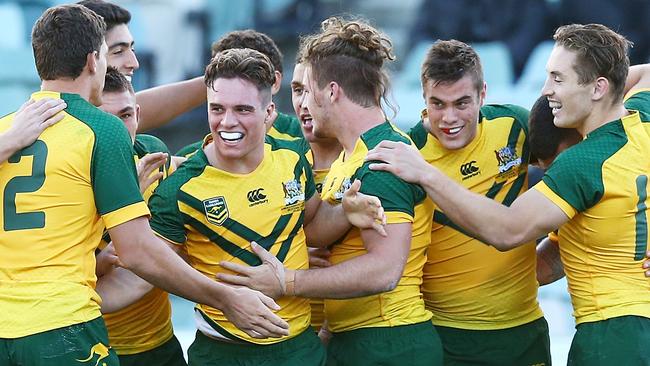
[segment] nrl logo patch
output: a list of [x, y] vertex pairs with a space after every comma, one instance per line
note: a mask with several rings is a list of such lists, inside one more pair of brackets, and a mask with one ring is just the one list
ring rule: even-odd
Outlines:
[[216, 225], [221, 226], [229, 216], [229, 212], [224, 196], [216, 197], [204, 200], [203, 203], [207, 221], [212, 224]]
[[503, 173], [517, 166], [521, 165], [522, 161], [521, 157], [518, 157], [516, 151], [511, 146], [507, 146], [495, 151], [495, 153], [498, 164], [499, 173]]

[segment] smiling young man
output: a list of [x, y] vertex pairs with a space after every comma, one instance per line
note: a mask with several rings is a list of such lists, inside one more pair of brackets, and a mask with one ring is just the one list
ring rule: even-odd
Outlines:
[[628, 111], [622, 101], [629, 65], [628, 53], [629, 42], [622, 36], [604, 26], [596, 24], [561, 26], [554, 35], [556, 43], [547, 63], [547, 78], [542, 92], [549, 100], [556, 126], [577, 129], [585, 139], [559, 155], [547, 171], [542, 181], [514, 201], [509, 207], [467, 190], [424, 161], [415, 151], [405, 145], [386, 143], [369, 153], [368, 158], [386, 162], [374, 165], [374, 169], [392, 171], [407, 180], [421, 183], [431, 198], [455, 222], [500, 250], [511, 250], [558, 228], [560, 252], [567, 277], [577, 325], [569, 356], [569, 365], [650, 364], [650, 281], [641, 270], [648, 246], [647, 207], [647, 180], [649, 169], [650, 139], [644, 130], [650, 105], [647, 91], [638, 91], [625, 104], [636, 108]]
[[[493, 365], [516, 364], [550, 364], [548, 327], [537, 301], [534, 240], [511, 252], [503, 253], [489, 247], [453, 222], [441, 207], [435, 207], [430, 245], [424, 270], [422, 290], [427, 308], [434, 314], [432, 320], [440, 335], [445, 354], [445, 364], [456, 365], [489, 364]], [[431, 46], [423, 62], [421, 73], [421, 79], [426, 108], [423, 112], [423, 119], [408, 133], [425, 160], [471, 191], [507, 205], [526, 190], [529, 153], [527, 138], [528, 111], [515, 105], [483, 105], [487, 87], [484, 81], [481, 62], [476, 52], [467, 44], [454, 40], [439, 40]], [[507, 349], [496, 346], [506, 341], [511, 345]], [[472, 352], [468, 352], [467, 341], [474, 345]], [[467, 263], [472, 263], [472, 271], [467, 270]]]

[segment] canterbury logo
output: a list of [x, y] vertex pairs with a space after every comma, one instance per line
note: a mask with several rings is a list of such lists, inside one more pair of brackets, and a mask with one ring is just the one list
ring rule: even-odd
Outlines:
[[[98, 356], [96, 361], [95, 366], [98, 366], [100, 361], [108, 357], [109, 357], [109, 348], [104, 345], [101, 343], [97, 343], [97, 344], [93, 346], [90, 350], [90, 355], [85, 359], [77, 359], [76, 361], [83, 363], [85, 363], [91, 360], [96, 356], [94, 355]], [[106, 365], [106, 362], [101, 364]]]
[[263, 188], [259, 188], [248, 192], [247, 197], [249, 202], [254, 203], [265, 199], [268, 197], [264, 194], [264, 190]]
[[472, 161], [468, 163], [466, 163], [461, 165], [460, 169], [460, 173], [465, 177], [477, 173], [480, 169], [474, 164], [478, 163], [476, 161]]

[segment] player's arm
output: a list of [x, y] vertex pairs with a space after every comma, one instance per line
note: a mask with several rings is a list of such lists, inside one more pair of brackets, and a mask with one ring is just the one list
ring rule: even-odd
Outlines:
[[162, 126], [183, 113], [199, 106], [207, 100], [206, 87], [202, 76], [192, 79], [151, 88], [138, 92], [136, 96], [141, 111], [138, 132], [142, 132]]
[[509, 250], [542, 236], [559, 227], [569, 219], [562, 209], [535, 189], [529, 190], [519, 197], [508, 207], [482, 195], [469, 191], [426, 162], [417, 150], [401, 142], [383, 141], [374, 149], [368, 153], [367, 160], [376, 160], [384, 162], [369, 165], [371, 169], [388, 171], [409, 182], [417, 183], [424, 188], [429, 196], [445, 213], [451, 220], [501, 251]]
[[376, 197], [360, 193], [361, 182], [357, 179], [345, 193], [341, 205], [333, 205], [326, 201], [321, 201], [317, 194], [306, 202], [304, 228], [307, 240], [311, 247], [326, 247], [339, 239], [353, 226], [363, 229], [373, 229], [381, 235], [386, 236], [385, 226], [386, 218], [380, 200]]
[[549, 237], [545, 237], [536, 247], [536, 263], [537, 281], [542, 286], [552, 283], [564, 277], [565, 275], [563, 265], [560, 258], [558, 243], [550, 239]]
[[641, 89], [650, 88], [650, 64], [641, 64], [629, 67], [628, 76], [625, 83], [624, 94], [626, 94], [630, 91], [634, 89]]
[[125, 267], [155, 286], [193, 301], [221, 309], [229, 320], [252, 337], [258, 338], [288, 335], [288, 324], [268, 309], [278, 310], [279, 306], [269, 298], [258, 292], [242, 288], [234, 288], [219, 283], [201, 274], [186, 263], [167, 245], [151, 231], [148, 219], [143, 216], [108, 229], [121, 262]]
[[41, 134], [46, 128], [61, 120], [65, 115], [58, 113], [68, 106], [63, 100], [57, 99], [45, 98], [37, 101], [30, 100], [23, 104], [16, 113], [11, 127], [6, 131], [0, 135], [0, 163], [4, 162], [17, 151], [32, 144]]
[[351, 298], [389, 291], [395, 288], [401, 277], [409, 253], [412, 234], [412, 223], [386, 224], [386, 237], [371, 229], [362, 230], [361, 234], [367, 253], [330, 267], [305, 270], [287, 270], [278, 259], [259, 245], [252, 245], [253, 250], [262, 259], [263, 265], [250, 267], [228, 262], [221, 262], [222, 267], [240, 274], [234, 275], [219, 273], [218, 278], [224, 281], [258, 290], [272, 297], [277, 298], [285, 295], [315, 298]]

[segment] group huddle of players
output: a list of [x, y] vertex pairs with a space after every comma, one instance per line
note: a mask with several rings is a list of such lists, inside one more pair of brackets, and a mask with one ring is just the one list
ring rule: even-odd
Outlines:
[[[456, 40], [433, 40], [420, 69], [424, 103], [421, 120], [406, 133], [394, 126], [383, 107], [390, 92], [386, 66], [395, 59], [389, 38], [364, 21], [328, 18], [317, 33], [302, 36], [290, 83], [295, 116], [276, 111], [273, 99], [283, 81], [282, 55], [271, 38], [254, 30], [232, 31], [215, 42], [204, 76], [135, 93], [129, 81], [138, 68], [126, 8], [100, 0], [49, 8], [33, 25], [32, 44], [42, 87], [19, 110], [0, 118], [0, 365], [551, 365], [549, 330], [537, 300], [538, 287], [566, 276], [577, 326], [569, 357], [569, 365], [650, 365], [650, 291], [647, 218], [650, 129], [650, 66], [629, 66], [627, 39], [601, 24], [566, 25], [557, 29], [542, 94], [530, 111], [515, 105], [483, 104], [487, 91], [480, 59], [471, 46]], [[210, 135], [172, 155], [161, 140], [138, 132], [159, 126], [206, 101]], [[172, 328], [168, 291], [194, 301], [197, 332], [186, 359]], [[532, 179], [534, 170], [544, 169], [543, 178]]]

